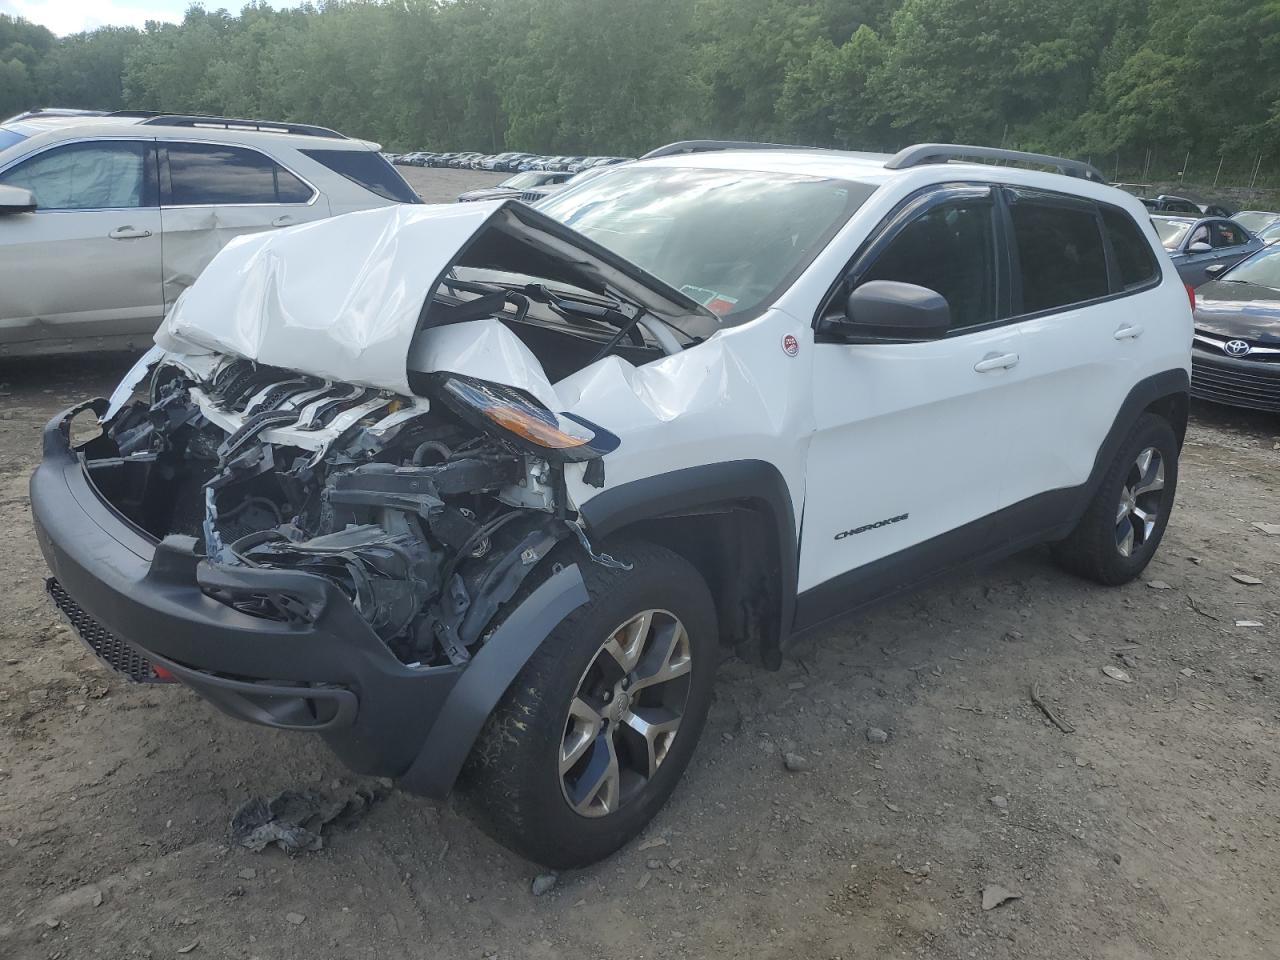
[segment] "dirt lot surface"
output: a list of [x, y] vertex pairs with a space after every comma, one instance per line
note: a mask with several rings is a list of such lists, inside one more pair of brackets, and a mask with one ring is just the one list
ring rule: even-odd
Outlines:
[[[55, 615], [42, 590], [45, 569], [31, 532], [26, 486], [46, 418], [81, 397], [108, 392], [129, 358], [97, 357], [0, 365], [0, 659], [0, 956], [7, 958], [585, 958], [1102, 958], [1269, 958], [1280, 956], [1280, 771], [1277, 767], [1280, 541], [1252, 523], [1280, 523], [1280, 420], [1196, 407], [1172, 526], [1144, 581], [1111, 591], [1071, 579], [1037, 550], [977, 574], [954, 578], [803, 640], [776, 674], [731, 661], [722, 667], [709, 726], [682, 787], [639, 842], [594, 868], [566, 874], [542, 897], [530, 892], [537, 869], [497, 847], [469, 823], [456, 800], [440, 806], [393, 791], [353, 828], [333, 834], [322, 851], [290, 858], [274, 849], [257, 855], [228, 842], [228, 819], [247, 797], [353, 781], [317, 741], [229, 720], [180, 687], [132, 687], [99, 666]], [[1031, 685], [1075, 732], [1062, 733], [1028, 699]], [[1021, 897], [984, 912], [983, 890], [994, 884]], [[465, 173], [434, 182], [445, 195], [478, 181]], [[804, 758], [797, 773], [784, 766], [787, 751]], [[1132, 682], [1110, 679], [1102, 667], [1120, 667]]]

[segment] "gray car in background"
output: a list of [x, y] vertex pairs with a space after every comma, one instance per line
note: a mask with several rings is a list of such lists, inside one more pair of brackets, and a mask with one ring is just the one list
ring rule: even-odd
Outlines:
[[1264, 243], [1235, 221], [1224, 218], [1203, 218], [1152, 216], [1151, 220], [1164, 247], [1168, 252], [1182, 280], [1191, 287], [1197, 287], [1263, 247]]
[[238, 236], [289, 227], [357, 210], [422, 201], [373, 144], [311, 125], [200, 116], [127, 113], [107, 115], [41, 111], [0, 124], [0, 357], [146, 347], [164, 315], [220, 249]]

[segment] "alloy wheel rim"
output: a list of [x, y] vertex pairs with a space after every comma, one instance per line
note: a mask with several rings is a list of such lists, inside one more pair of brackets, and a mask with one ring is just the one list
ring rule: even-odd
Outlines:
[[666, 759], [685, 716], [692, 670], [692, 652], [688, 634], [680, 620], [668, 611], [651, 608], [635, 615], [613, 630], [605, 639], [581, 677], [567, 713], [558, 758], [558, 773], [564, 798], [575, 812], [585, 817], [601, 817], [615, 812], [641, 792]]
[[1130, 557], [1149, 541], [1155, 530], [1161, 512], [1165, 482], [1165, 465], [1160, 452], [1151, 446], [1141, 451], [1129, 469], [1121, 493], [1115, 519], [1115, 541], [1118, 552], [1124, 557]]

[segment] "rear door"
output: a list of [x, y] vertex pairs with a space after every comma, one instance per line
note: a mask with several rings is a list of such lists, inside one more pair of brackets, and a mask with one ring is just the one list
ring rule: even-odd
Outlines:
[[238, 235], [291, 226], [330, 215], [328, 201], [314, 186], [261, 151], [244, 146], [201, 141], [162, 141], [158, 144], [163, 251], [163, 278], [165, 307], [170, 306], [223, 246]]
[[1160, 283], [1160, 273], [1148, 243], [1128, 211], [1076, 197], [1021, 188], [1004, 190], [1014, 283], [1014, 328], [1019, 333], [1022, 362], [1016, 370], [1010, 396], [1007, 473], [1002, 482], [1002, 498], [1013, 507], [1002, 515], [1000, 534], [1005, 542], [1031, 538], [1068, 518], [1077, 502], [1074, 497], [1091, 473], [1096, 456], [1132, 385], [1143, 377], [1144, 343], [1163, 334], [1146, 326], [1169, 318], [1143, 316], [1142, 297], [1133, 296]]
[[87, 140], [56, 146], [17, 161], [0, 172], [0, 183], [30, 190], [38, 200], [36, 212], [0, 217], [0, 345], [27, 341], [153, 333], [163, 315], [161, 288], [161, 222], [157, 205], [156, 164], [153, 139]]

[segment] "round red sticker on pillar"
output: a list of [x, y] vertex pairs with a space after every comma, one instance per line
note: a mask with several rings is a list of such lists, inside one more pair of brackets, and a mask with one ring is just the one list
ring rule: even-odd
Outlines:
[[795, 336], [791, 334], [786, 334], [782, 340], [782, 346], [784, 351], [788, 356], [793, 357], [797, 356], [799, 349], [799, 342]]

